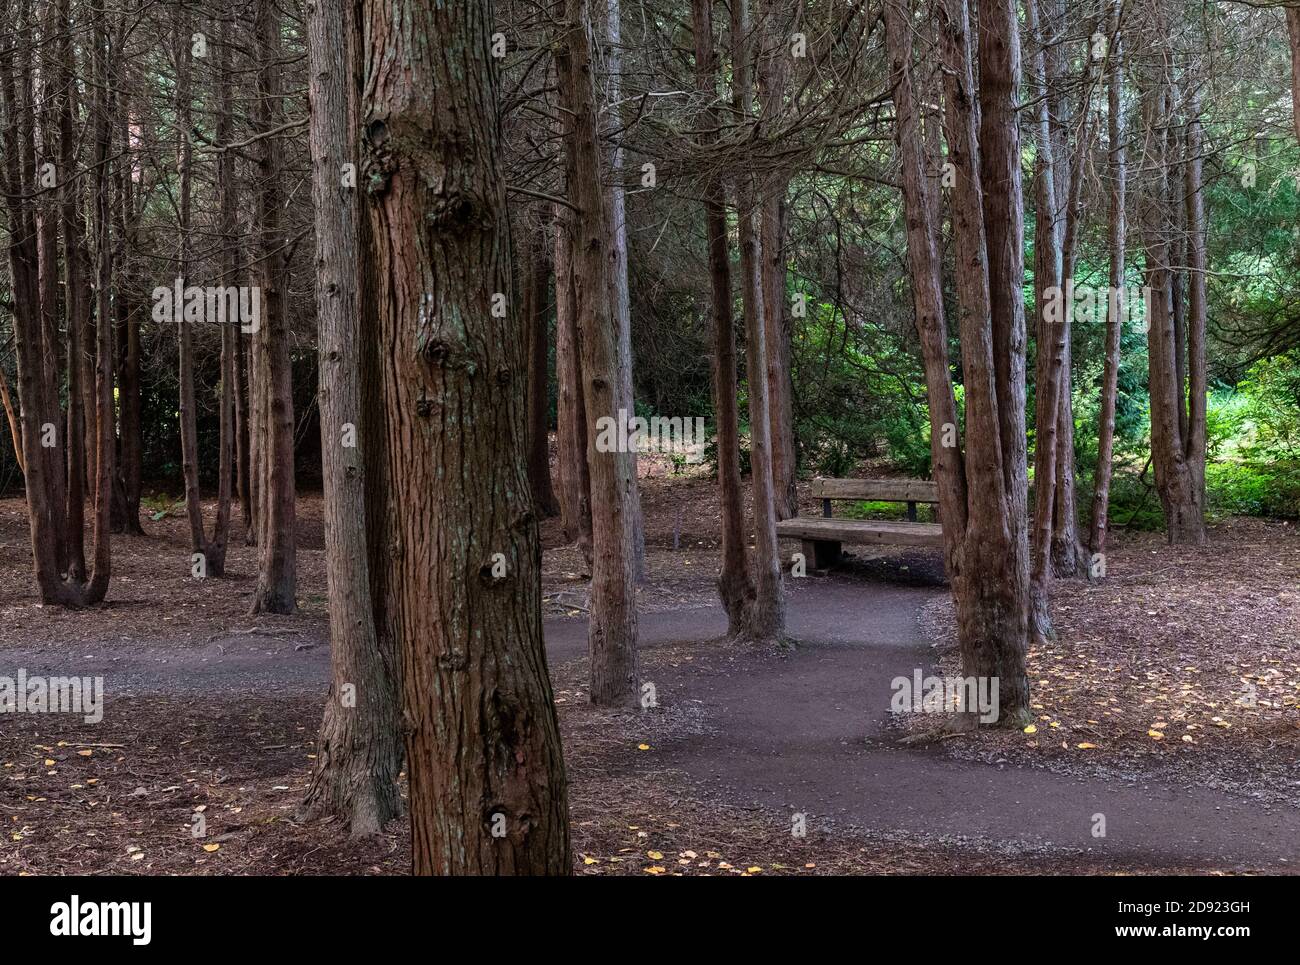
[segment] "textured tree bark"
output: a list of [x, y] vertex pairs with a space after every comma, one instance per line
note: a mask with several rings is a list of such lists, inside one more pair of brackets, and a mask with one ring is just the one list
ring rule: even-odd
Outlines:
[[[18, 366], [18, 389], [26, 491], [35, 576], [43, 603], [73, 607], [93, 606], [105, 599], [111, 574], [110, 521], [114, 434], [111, 412], [113, 384], [112, 327], [107, 320], [97, 328], [95, 404], [98, 411], [94, 474], [93, 568], [87, 578], [76, 572], [68, 575], [67, 514], [62, 443], [57, 439], [60, 416], [57, 383], [51, 386], [50, 377], [57, 374], [58, 340], [42, 310], [39, 239], [36, 221], [35, 99], [33, 85], [32, 45], [6, 36], [0, 44], [0, 93], [5, 119], [3, 136], [6, 164], [0, 167], [0, 180], [8, 212], [10, 276]], [[100, 319], [111, 319], [108, 297], [111, 265], [107, 177], [109, 119], [113, 102], [105, 16], [97, 20], [86, 45], [92, 49], [93, 102], [91, 112], [93, 139], [91, 200], [95, 216]], [[30, 0], [22, 0], [8, 28], [30, 37], [34, 24]], [[64, 6], [59, 8], [58, 32], [67, 35], [71, 30]], [[42, 444], [52, 438], [56, 445]]]
[[556, 300], [557, 358], [557, 430], [558, 470], [563, 528], [567, 539], [576, 543], [588, 567], [593, 565], [592, 528], [590, 497], [590, 476], [586, 453], [588, 434], [574, 285], [572, 244], [567, 209], [557, 205], [554, 255]]
[[391, 632], [402, 650], [414, 871], [418, 874], [568, 874], [570, 863], [564, 768], [540, 625], [540, 543], [526, 475], [526, 369], [518, 311], [493, 314], [494, 295], [510, 290], [510, 250], [490, 33], [494, 28], [488, 0], [436, 6], [405, 0], [362, 0], [367, 69], [361, 115], [364, 136], [361, 184], [368, 185], [378, 322], [372, 338], [382, 365], [379, 397], [369, 397], [373, 416], [384, 421], [389, 553], [380, 581], [385, 588], [383, 632]]
[[[779, 174], [768, 187], [759, 211], [766, 340], [767, 372], [773, 475], [773, 502], [777, 519], [787, 519], [798, 515], [797, 470], [793, 420], [789, 305], [786, 288], [785, 234], [787, 225], [786, 194], [788, 179]], [[783, 15], [784, 4], [774, 1], [767, 13], [767, 52], [759, 58], [759, 84], [761, 91], [761, 123], [774, 126], [780, 119], [789, 82], [788, 32], [780, 30], [777, 22]]]
[[957, 441], [958, 420], [948, 355], [948, 337], [941, 276], [942, 265], [937, 224], [938, 200], [934, 196], [935, 182], [927, 176], [925, 161], [927, 146], [921, 130], [920, 112], [912, 74], [912, 18], [909, 0], [886, 0], [884, 13], [896, 118], [895, 137], [899, 154], [906, 223], [907, 252], [916, 325], [922, 351], [927, 388], [933, 473], [938, 489], [940, 517], [943, 523], [945, 569], [951, 574], [960, 570], [967, 519], [965, 468]]
[[[253, 377], [259, 404], [258, 476], [259, 574], [251, 613], [291, 614], [296, 608], [296, 537], [295, 530], [294, 423], [291, 362], [284, 302], [287, 268], [286, 244], [281, 227], [283, 150], [279, 137], [271, 134], [258, 141], [257, 163], [259, 182], [257, 205], [259, 255], [258, 279], [262, 292], [262, 317], [254, 338], [257, 348]], [[258, 42], [257, 94], [253, 125], [258, 133], [271, 132], [282, 124], [279, 14], [273, 0], [258, 0], [255, 12], [255, 31]]]
[[1292, 73], [1292, 91], [1293, 123], [1297, 140], [1300, 141], [1300, 7], [1290, 6], [1285, 8], [1291, 57]]
[[17, 411], [14, 404], [6, 376], [2, 366], [0, 366], [0, 404], [4, 409], [9, 427], [15, 458], [20, 472], [26, 475], [26, 469], [23, 453], [22, 430]]
[[[704, 207], [713, 325], [713, 354], [711, 372], [715, 410], [722, 555], [717, 588], [728, 617], [728, 636], [744, 639], [751, 635], [750, 616], [756, 591], [749, 571], [740, 462], [735, 335], [724, 188], [720, 178], [711, 178], [705, 189]], [[717, 58], [712, 39], [711, 0], [692, 0], [692, 17], [695, 45], [696, 85], [707, 107], [702, 118], [702, 144], [716, 142], [717, 112], [713, 105], [717, 98]]]
[[551, 483], [548, 428], [549, 393], [548, 348], [548, 268], [544, 243], [537, 238], [529, 238], [523, 255], [524, 263], [522, 286], [524, 316], [528, 343], [528, 472], [533, 498], [540, 515], [548, 517], [559, 514], [559, 504]]
[[1123, 40], [1119, 27], [1124, 0], [1113, 0], [1112, 29], [1108, 83], [1108, 131], [1111, 183], [1109, 212], [1110, 290], [1105, 338], [1105, 358], [1100, 399], [1098, 453], [1090, 527], [1089, 545], [1092, 553], [1104, 555], [1108, 530], [1109, 496], [1113, 465], [1113, 453], [1123, 318], [1122, 310], [1126, 303], [1122, 301], [1125, 284], [1127, 165], [1125, 140], [1127, 136], [1123, 107], [1123, 77], [1124, 61]]
[[365, 437], [362, 433], [361, 359], [357, 350], [375, 322], [373, 303], [361, 301], [361, 273], [370, 271], [369, 257], [363, 252], [355, 175], [357, 123], [360, 93], [359, 48], [361, 38], [353, 0], [316, 0], [308, 9], [310, 140], [316, 237], [316, 286], [326, 561], [329, 596], [331, 681], [318, 740], [316, 766], [302, 809], [304, 818], [336, 813], [345, 820], [353, 837], [375, 834], [402, 811], [397, 781], [402, 761], [397, 656], [387, 635], [382, 651], [374, 620], [366, 523]]
[[[1028, 552], [1023, 513], [1025, 498], [1023, 415], [1024, 393], [1010, 391], [1018, 370], [1023, 371], [1023, 330], [1016, 334], [1013, 321], [1000, 321], [1005, 338], [997, 341], [991, 310], [991, 287], [1006, 289], [1021, 282], [1014, 273], [1022, 213], [1018, 186], [1019, 140], [1013, 100], [1019, 85], [1019, 41], [1015, 5], [1009, 0], [995, 0], [982, 10], [980, 103], [975, 103], [966, 0], [944, 0], [939, 10], [945, 78], [945, 127], [955, 179], [952, 195], [956, 274], [966, 407], [967, 518], [961, 557], [950, 576], [953, 586], [964, 675], [999, 679], [1002, 724], [1016, 724], [1028, 716], [1028, 685], [1024, 668], [1029, 626]], [[981, 140], [991, 183], [1012, 170], [1016, 180], [996, 184], [988, 207], [989, 215], [1005, 223], [1004, 252], [991, 254], [986, 242]], [[986, 265], [998, 265], [1000, 276], [992, 286]]]
[[[1203, 533], [1203, 509], [1205, 502], [1205, 476], [1207, 456], [1207, 399], [1208, 379], [1206, 355], [1207, 306], [1206, 287], [1206, 223], [1203, 188], [1203, 150], [1199, 96], [1194, 93], [1189, 96], [1184, 170], [1188, 260], [1189, 301], [1187, 323], [1187, 365], [1188, 371], [1187, 416], [1188, 433], [1185, 439], [1184, 456], [1188, 466], [1196, 504], [1202, 510], [1199, 519]], [[1194, 519], [1190, 534], [1195, 538], [1196, 527]]]
[[[611, 184], [608, 194], [608, 209], [610, 240], [609, 259], [610, 302], [617, 329], [618, 381], [617, 390], [618, 408], [630, 419], [635, 415], [630, 302], [628, 279], [628, 250], [625, 195], [623, 183], [624, 156], [619, 103], [622, 98], [622, 77], [621, 0], [605, 0], [606, 77], [607, 101], [616, 133], [610, 156]], [[637, 453], [631, 453], [627, 503], [627, 523], [632, 555], [634, 578], [639, 583], [646, 578], [644, 522], [637, 480]]]
[[[1152, 461], [1170, 543], [1201, 543], [1205, 540], [1203, 509], [1203, 444], [1198, 468], [1192, 432], [1185, 440], [1181, 434], [1179, 414], [1183, 388], [1177, 384], [1175, 358], [1179, 348], [1175, 340], [1170, 294], [1170, 225], [1166, 138], [1152, 134], [1168, 127], [1172, 100], [1167, 78], [1144, 71], [1142, 96], [1143, 120], [1147, 133], [1142, 168], [1145, 173], [1141, 201], [1146, 267], [1146, 284], [1151, 293], [1148, 315], [1148, 387], [1150, 400]], [[1156, 29], [1167, 36], [1168, 26], [1162, 13]], [[1192, 176], [1199, 182], [1199, 165]]]
[[632, 469], [630, 452], [604, 451], [597, 445], [602, 424], [618, 425], [618, 369], [616, 321], [609, 297], [609, 232], [600, 167], [599, 134], [590, 38], [592, 34], [588, 0], [565, 0], [563, 23], [554, 54], [561, 101], [566, 113], [565, 156], [569, 198], [577, 209], [570, 218], [575, 304], [588, 435], [586, 442], [594, 552], [589, 626], [590, 696], [592, 703], [631, 706], [638, 701], [639, 679], [634, 564], [628, 516]]
[[[758, 210], [751, 176], [743, 173], [736, 177], [736, 189], [742, 301], [746, 335], [746, 382], [750, 408], [751, 481], [755, 546], [754, 568], [755, 598], [751, 611], [750, 632], [756, 639], [779, 641], [785, 637], [785, 606], [776, 522], [772, 460], [770, 400], [768, 390], [767, 341], [762, 268], [762, 252], [757, 222]], [[746, 122], [752, 117], [754, 59], [747, 0], [731, 0], [732, 108], [737, 117]]]
[[1057, 467], [1059, 415], [1067, 333], [1061, 311], [1049, 311], [1054, 291], [1060, 306], [1064, 279], [1061, 221], [1056, 217], [1056, 171], [1055, 144], [1051, 129], [1046, 58], [1037, 0], [1025, 0], [1026, 26], [1036, 45], [1032, 75], [1032, 96], [1037, 100], [1035, 274], [1037, 331], [1035, 462], [1035, 501], [1031, 545], [1031, 626], [1034, 637], [1041, 641], [1053, 636], [1048, 603], [1053, 575], [1051, 549], [1058, 478]]

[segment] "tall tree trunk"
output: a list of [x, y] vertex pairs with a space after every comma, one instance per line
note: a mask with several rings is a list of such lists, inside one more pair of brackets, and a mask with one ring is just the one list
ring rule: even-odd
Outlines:
[[114, 530], [143, 536], [140, 518], [143, 448], [141, 420], [140, 346], [138, 284], [133, 261], [136, 218], [132, 175], [137, 156], [132, 148], [130, 82], [123, 84], [122, 99], [116, 120], [118, 149], [123, 153], [118, 167], [115, 221], [118, 244], [115, 261], [119, 285], [114, 300], [118, 374], [118, 476], [121, 488], [120, 508], [116, 495]]
[[[759, 211], [766, 341], [766, 365], [773, 478], [774, 510], [778, 519], [787, 519], [798, 515], [798, 496], [796, 482], [796, 452], [794, 440], [789, 306], [786, 285], [785, 239], [787, 216], [786, 204], [787, 176], [782, 172], [773, 178], [764, 195]], [[765, 35], [767, 48], [759, 58], [758, 80], [761, 92], [761, 122], [765, 127], [774, 128], [780, 121], [789, 80], [788, 31], [782, 30], [785, 10], [779, 0], [771, 3]]]
[[1206, 354], [1207, 308], [1206, 283], [1206, 237], [1207, 233], [1203, 188], [1203, 150], [1199, 96], [1194, 93], [1189, 96], [1184, 169], [1187, 236], [1189, 301], [1187, 324], [1187, 364], [1188, 370], [1187, 415], [1188, 432], [1184, 441], [1184, 455], [1197, 505], [1203, 509], [1205, 502], [1205, 478], [1207, 455], [1207, 401], [1208, 379]]
[[588, 430], [578, 329], [576, 295], [574, 286], [573, 247], [568, 210], [557, 204], [554, 261], [556, 301], [557, 440], [561, 511], [564, 531], [567, 539], [576, 543], [588, 567], [593, 565], [590, 471], [587, 460]]
[[1296, 6], [1285, 7], [1292, 69], [1292, 90], [1293, 124], [1297, 140], [1300, 141], [1300, 7]]
[[[746, 382], [750, 408], [751, 479], [755, 544], [755, 596], [749, 629], [758, 640], [779, 640], [785, 636], [785, 605], [776, 521], [772, 464], [770, 402], [768, 390], [767, 342], [762, 269], [762, 249], [757, 222], [758, 212], [752, 177], [745, 171], [736, 176], [736, 188], [742, 301], [746, 335]], [[747, 0], [732, 0], [730, 25], [732, 52], [732, 108], [737, 119], [744, 124], [752, 121], [754, 57]]]
[[[91, 169], [97, 245], [97, 282], [101, 323], [96, 341], [96, 404], [98, 411], [94, 475], [94, 566], [88, 579], [65, 575], [67, 559], [67, 524], [61, 443], [58, 437], [59, 409], [57, 386], [49, 382], [54, 369], [49, 360], [58, 358], [58, 341], [41, 309], [39, 241], [36, 220], [37, 169], [35, 155], [36, 106], [33, 81], [31, 37], [34, 23], [30, 0], [21, 0], [12, 20], [3, 26], [13, 34], [0, 39], [0, 99], [3, 103], [5, 165], [0, 166], [0, 177], [8, 213], [10, 275], [18, 365], [18, 389], [29, 526], [37, 585], [44, 603], [74, 607], [94, 605], [104, 600], [111, 576], [110, 530], [111, 480], [113, 471], [112, 374], [112, 334], [109, 307], [111, 267], [107, 180], [108, 156], [108, 119], [113, 109], [105, 17], [97, 20], [91, 34], [94, 100], [91, 113], [94, 147]], [[64, 7], [59, 7], [59, 33], [72, 31]]]
[[[101, 602], [107, 593], [111, 574], [111, 551], [110, 547], [112, 484], [115, 473], [116, 431], [114, 412], [114, 372], [111, 294], [113, 290], [110, 171], [110, 148], [118, 84], [115, 65], [119, 64], [125, 30], [125, 17], [106, 13], [98, 18], [93, 32], [95, 89], [93, 102], [94, 136], [93, 165], [93, 223], [96, 234], [95, 290], [96, 303], [94, 393], [95, 457], [93, 468], [94, 545], [93, 568], [89, 581], [81, 590], [86, 605]], [[109, 37], [109, 23], [115, 16], [118, 20], [116, 38]]]
[[1067, 333], [1062, 315], [1071, 309], [1065, 296], [1062, 238], [1064, 227], [1056, 215], [1056, 143], [1052, 135], [1045, 45], [1046, 31], [1040, 21], [1037, 0], [1025, 0], [1026, 28], [1035, 42], [1032, 96], [1037, 102], [1036, 135], [1036, 180], [1035, 279], [1037, 326], [1035, 465], [1035, 507], [1032, 530], [1031, 611], [1032, 630], [1036, 639], [1045, 640], [1053, 635], [1048, 604], [1053, 575], [1051, 545], [1058, 478], [1057, 467], [1059, 416]]
[[1092, 553], [1104, 557], [1108, 527], [1109, 496], [1113, 465], [1113, 455], [1123, 317], [1125, 280], [1127, 163], [1125, 140], [1127, 136], [1123, 104], [1123, 82], [1124, 54], [1120, 23], [1124, 0], [1113, 0], [1112, 39], [1109, 52], [1108, 103], [1108, 132], [1111, 182], [1109, 219], [1110, 289], [1104, 347], [1105, 355], [1100, 402], [1097, 463], [1094, 482], [1089, 544]]
[[279, 134], [270, 134], [282, 124], [279, 14], [273, 0], [258, 0], [255, 12], [255, 31], [258, 42], [257, 96], [253, 127], [264, 137], [258, 142], [258, 197], [257, 208], [262, 319], [254, 338], [257, 349], [253, 376], [258, 404], [258, 473], [259, 574], [251, 613], [292, 614], [296, 607], [296, 547], [295, 524], [294, 428], [291, 364], [285, 308], [287, 254], [281, 225], [283, 152]]
[[[389, 525], [399, 551], [387, 554], [385, 620], [402, 651], [414, 872], [418, 874], [568, 874], [571, 867], [564, 772], [557, 721], [542, 639], [538, 531], [526, 485], [525, 356], [517, 310], [497, 319], [492, 310], [494, 295], [510, 291], [510, 257], [494, 66], [490, 56], [491, 4], [484, 0], [437, 6], [403, 0], [362, 0], [367, 72], [360, 120], [375, 260], [378, 352], [383, 361], [379, 418], [384, 418]], [[606, 381], [613, 375], [612, 329], [607, 362]]]
[[638, 700], [639, 680], [634, 563], [629, 519], [633, 466], [630, 453], [598, 444], [604, 428], [618, 426], [618, 370], [616, 318], [610, 302], [608, 223], [600, 168], [599, 133], [591, 49], [592, 30], [588, 0], [565, 0], [561, 34], [554, 49], [561, 102], [566, 114], [565, 155], [569, 199], [577, 209], [570, 218], [576, 317], [581, 354], [582, 384], [588, 428], [587, 448], [593, 539], [592, 601], [589, 625], [590, 697], [592, 703], [631, 706]]
[[[1191, 437], [1182, 439], [1179, 416], [1182, 392], [1176, 381], [1176, 355], [1179, 349], [1175, 341], [1170, 294], [1170, 214], [1166, 140], [1157, 134], [1169, 125], [1172, 97], [1167, 78], [1149, 70], [1142, 75], [1143, 122], [1147, 133], [1142, 168], [1145, 173], [1141, 202], [1146, 266], [1146, 285], [1152, 293], [1148, 314], [1148, 388], [1150, 400], [1152, 462], [1170, 543], [1204, 543], [1203, 483], [1197, 479], [1197, 464], [1189, 459]], [[1168, 22], [1161, 10], [1157, 27], [1160, 36], [1168, 36]]]
[[330, 604], [331, 680], [318, 741], [316, 766], [303, 808], [304, 817], [337, 813], [347, 822], [353, 837], [377, 833], [402, 810], [397, 780], [402, 761], [396, 655], [386, 634], [383, 651], [375, 628], [366, 530], [366, 482], [361, 413], [361, 367], [356, 348], [374, 324], [373, 302], [361, 302], [359, 279], [371, 270], [367, 253], [362, 251], [356, 181], [345, 174], [357, 162], [355, 141], [360, 93], [360, 32], [353, 0], [316, 0], [308, 10], [310, 141], [317, 250], [315, 287], [320, 365], [319, 380], [327, 578]]
[[[625, 191], [623, 183], [624, 155], [621, 126], [622, 70], [621, 0], [606, 0], [605, 37], [607, 48], [607, 101], [615, 130], [613, 147], [610, 152], [611, 184], [608, 194], [608, 212], [610, 236], [609, 261], [610, 304], [617, 328], [617, 346], [618, 366], [617, 399], [619, 411], [629, 420], [635, 416], [635, 407], [632, 350]], [[640, 583], [646, 578], [644, 521], [637, 481], [637, 455], [632, 451], [627, 502], [627, 524], [632, 555], [634, 579]]]
[[958, 419], [948, 354], [948, 335], [941, 277], [942, 261], [936, 222], [939, 208], [935, 182], [927, 176], [925, 159], [928, 146], [921, 130], [920, 110], [912, 73], [912, 16], [910, 0], [885, 0], [884, 14], [896, 119], [895, 134], [899, 155], [906, 222], [907, 253], [916, 326], [921, 346], [927, 391], [933, 472], [938, 491], [940, 517], [943, 522], [945, 568], [949, 574], [959, 573], [967, 521], [965, 468], [957, 441]]
[[[704, 206], [713, 324], [712, 382], [715, 408], [719, 498], [721, 521], [722, 562], [718, 580], [719, 593], [728, 617], [728, 636], [739, 638], [748, 637], [755, 591], [749, 569], [739, 451], [736, 356], [724, 186], [720, 178], [712, 177], [706, 184]], [[696, 85], [706, 106], [702, 122], [705, 132], [700, 142], [710, 144], [717, 140], [717, 59], [712, 36], [711, 0], [693, 0], [692, 10], [695, 51]]]
[[[961, 556], [950, 578], [953, 583], [964, 675], [999, 679], [1002, 723], [1018, 723], [1028, 715], [1028, 688], [1025, 665], [1029, 625], [1028, 551], [1023, 514], [1026, 498], [1023, 439], [1023, 389], [1014, 392], [1016, 377], [1023, 378], [1023, 330], [1016, 332], [1014, 316], [995, 323], [991, 313], [991, 290], [1001, 289], [1000, 304], [1007, 304], [1006, 292], [1021, 283], [1016, 271], [1022, 217], [1019, 184], [1019, 140], [1014, 101], [1019, 85], [1019, 39], [1015, 7], [1011, 0], [994, 0], [982, 9], [980, 102], [975, 104], [967, 0], [943, 0], [939, 13], [945, 76], [945, 122], [950, 160], [955, 169], [952, 205], [966, 413], [967, 516]], [[986, 246], [985, 211], [1001, 223], [999, 251]], [[990, 185], [994, 190], [986, 207], [983, 196]], [[991, 283], [989, 272], [995, 265], [999, 277]], [[986, 185], [982, 165], [989, 167]]]
[[556, 516], [560, 507], [551, 483], [548, 429], [549, 396], [548, 335], [548, 267], [543, 227], [541, 237], [529, 237], [523, 255], [524, 265], [522, 282], [523, 298], [522, 304], [528, 343], [528, 473], [534, 501], [541, 516]]

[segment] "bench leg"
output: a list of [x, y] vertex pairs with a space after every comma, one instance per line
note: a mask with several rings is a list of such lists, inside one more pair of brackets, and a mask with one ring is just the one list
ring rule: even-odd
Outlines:
[[804, 540], [801, 547], [807, 566], [813, 569], [826, 569], [838, 563], [841, 557], [841, 544], [837, 541], [814, 541]]

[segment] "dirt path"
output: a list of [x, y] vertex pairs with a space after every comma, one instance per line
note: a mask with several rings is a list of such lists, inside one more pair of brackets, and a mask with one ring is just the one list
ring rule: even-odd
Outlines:
[[[1300, 868], [1300, 809], [1273, 809], [1253, 800], [1202, 788], [1165, 786], [1139, 774], [1109, 779], [1007, 765], [964, 763], [935, 751], [902, 746], [888, 727], [891, 679], [931, 667], [932, 651], [916, 630], [916, 610], [938, 590], [865, 582], [859, 579], [822, 578], [801, 581], [790, 598], [790, 630], [801, 644], [787, 655], [721, 649], [706, 641], [723, 633], [726, 621], [717, 607], [642, 614], [640, 631], [647, 650], [680, 645], [695, 655], [690, 660], [656, 661], [647, 673], [664, 707], [688, 703], [700, 709], [707, 731], [655, 743], [654, 764], [683, 772], [701, 799], [806, 814], [809, 828], [855, 827], [908, 832], [944, 840], [971, 840], [1012, 853], [1067, 848], [1097, 859], [1156, 864], [1189, 863], [1217, 868], [1266, 868], [1282, 872]], [[103, 675], [110, 700], [148, 693], [283, 696], [320, 692], [328, 678], [328, 649], [324, 639], [301, 633], [283, 637], [254, 634], [224, 635], [199, 648], [158, 652], [144, 645], [116, 658], [107, 645], [101, 653], [6, 650], [6, 663], [35, 673]], [[548, 653], [554, 667], [585, 658], [586, 620], [571, 618], [546, 621]], [[1106, 837], [1093, 837], [1094, 815], [1105, 815]]]

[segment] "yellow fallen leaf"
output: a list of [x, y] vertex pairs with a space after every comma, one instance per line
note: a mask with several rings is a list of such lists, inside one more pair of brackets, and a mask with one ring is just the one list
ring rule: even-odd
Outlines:
[[1153, 739], [1158, 741], [1163, 739], [1164, 735], [1160, 731], [1153, 729], [1149, 729], [1147, 733]]
[[660, 860], [663, 858], [663, 854], [658, 851], [648, 851], [647, 854], [648, 857], [653, 860]]
[[1036, 733], [1038, 729], [1036, 725], [1032, 724], [1026, 726], [1022, 731], [1027, 734], [1032, 734]]
[[210, 843], [203, 845], [203, 849], [205, 852], [212, 853], [218, 851], [221, 845], [217, 843]]
[[646, 751], [650, 749], [650, 745], [644, 743], [638, 744], [638, 749], [642, 751]]
[[47, 758], [43, 761], [45, 766], [53, 766], [56, 762], [52, 759]]
[[748, 873], [753, 874], [762, 872], [762, 868], [758, 866], [752, 866], [746, 869]]
[[79, 757], [80, 756], [85, 757], [89, 757], [93, 756], [93, 750], [87, 749], [85, 750], [77, 751]]
[[657, 875], [665, 873], [666, 869], [661, 866], [652, 866], [643, 869], [646, 874]]
[[583, 855], [583, 861], [584, 865], [591, 865], [599, 863], [598, 859], [593, 858], [589, 856]]
[[1079, 749], [1094, 749], [1097, 745], [1090, 742], [1082, 742], [1075, 745]]

